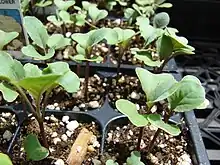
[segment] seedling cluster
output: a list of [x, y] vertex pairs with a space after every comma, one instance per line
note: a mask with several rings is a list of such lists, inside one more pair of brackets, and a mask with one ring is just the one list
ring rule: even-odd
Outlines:
[[[130, 2], [123, 0], [117, 0], [99, 1], [95, 4], [83, 0], [80, 6], [73, 0], [67, 1], [59, 0], [49, 1], [51, 0], [37, 2], [22, 0], [23, 12], [31, 13], [30, 9], [37, 7], [45, 8], [53, 4], [56, 10], [55, 14], [47, 17], [47, 20], [60, 29], [60, 33], [49, 34], [45, 25], [37, 18], [33, 16], [24, 16], [24, 26], [32, 42], [21, 49], [23, 54], [36, 60], [43, 60], [47, 66], [40, 68], [37, 65], [30, 63], [23, 64], [2, 49], [19, 35], [15, 32], [6, 33], [0, 30], [0, 90], [3, 94], [3, 98], [8, 102], [13, 102], [18, 96], [27, 105], [31, 114], [37, 121], [39, 125], [42, 144], [41, 146], [37, 136], [32, 134], [28, 135], [24, 143], [24, 148], [27, 153], [28, 159], [37, 161], [46, 158], [49, 154], [49, 147], [46, 138], [44, 120], [46, 107], [48, 103], [48, 99], [53, 89], [60, 86], [69, 93], [74, 93], [78, 91], [80, 86], [80, 78], [70, 68], [68, 63], [61, 61], [51, 62], [56, 52], [74, 44], [75, 44], [76, 55], [70, 55], [70, 59], [80, 64], [85, 62], [85, 68], [84, 97], [86, 102], [88, 99], [88, 87], [91, 67], [90, 63], [103, 63], [105, 58], [100, 55], [94, 55], [92, 52], [99, 43], [105, 43], [110, 46], [118, 47], [119, 51], [117, 59], [117, 70], [116, 79], [119, 80], [121, 68], [122, 59], [126, 51], [130, 51], [133, 56], [142, 62], [141, 67], [137, 67], [135, 71], [146, 97], [146, 108], [143, 114], [139, 112], [135, 104], [125, 99], [121, 99], [116, 102], [116, 108], [122, 113], [127, 116], [131, 123], [140, 129], [139, 138], [137, 144], [137, 151], [133, 151], [125, 164], [130, 165], [142, 165], [140, 144], [144, 131], [144, 127], [151, 125], [158, 128], [153, 138], [147, 148], [149, 154], [152, 150], [155, 142], [161, 130], [171, 135], [176, 136], [180, 135], [181, 131], [180, 127], [169, 121], [170, 117], [175, 113], [186, 112], [195, 109], [205, 109], [208, 103], [205, 97], [205, 91], [199, 80], [193, 76], [185, 76], [178, 82], [171, 73], [163, 73], [163, 69], [171, 59], [179, 55], [190, 55], [194, 54], [194, 48], [189, 45], [186, 38], [177, 35], [178, 31], [177, 29], [169, 27], [170, 17], [166, 12], [157, 13], [156, 8], [169, 8], [173, 5], [164, 1], [166, 0], [135, 0], [135, 3], [129, 6]], [[129, 24], [128, 28], [116, 27], [112, 28], [100, 26], [107, 17], [109, 13], [115, 9], [119, 4], [124, 10], [124, 16]], [[131, 47], [131, 42], [134, 36], [141, 38], [144, 44], [141, 48]], [[1, 154], [1, 160], [10, 164], [6, 156]], [[105, 165], [118, 165], [112, 160], [108, 160]], [[148, 71], [144, 66], [150, 66], [152, 71]], [[152, 113], [152, 107], [157, 107], [156, 112]], [[66, 37], [67, 32], [71, 33], [71, 37]]]

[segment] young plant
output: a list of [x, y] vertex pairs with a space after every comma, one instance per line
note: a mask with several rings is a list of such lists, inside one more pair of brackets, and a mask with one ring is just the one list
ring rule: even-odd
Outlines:
[[101, 4], [102, 2], [104, 3], [105, 8], [109, 10], [110, 11], [112, 11], [114, 7], [118, 4], [123, 7], [127, 6], [128, 4], [128, 0], [109, 0], [103, 1], [105, 2], [102, 1], [104, 0], [102, 0]]
[[92, 22], [92, 25], [96, 25], [98, 22], [99, 21], [107, 17], [108, 13], [106, 10], [101, 10], [97, 8], [97, 5], [90, 3], [86, 1], [83, 1], [82, 3], [83, 9], [87, 11], [89, 18], [91, 18]]
[[72, 19], [70, 14], [66, 11], [75, 4], [75, 0], [70, 0], [66, 1], [60, 0], [54, 0], [54, 4], [55, 4], [57, 8], [56, 13], [56, 15], [52, 15], [47, 17], [47, 20], [51, 22], [58, 27], [59, 27], [62, 29], [62, 33], [64, 36], [66, 32], [65, 25], [68, 24], [72, 24], [74, 23]]
[[3, 165], [13, 165], [10, 158], [9, 157], [9, 156], [3, 153], [0, 153], [0, 164]]
[[103, 58], [100, 56], [92, 56], [92, 51], [93, 47], [104, 39], [106, 38], [106, 33], [109, 31], [105, 28], [100, 28], [102, 29], [94, 30], [84, 34], [82, 33], [76, 33], [72, 35], [72, 39], [78, 43], [77, 47], [76, 45], [77, 52], [78, 54], [72, 57], [73, 60], [77, 62], [79, 62], [86, 61], [85, 80], [85, 90], [84, 92], [85, 100], [88, 101], [88, 85], [90, 68], [89, 66], [90, 62], [99, 62], [103, 61]]
[[19, 33], [17, 32], [5, 32], [1, 30], [0, 31], [0, 50], [3, 50], [5, 46], [11, 42], [13, 40], [19, 36]]
[[[150, 153], [159, 134], [163, 131], [174, 136], [178, 136], [181, 132], [178, 126], [169, 123], [169, 119], [174, 113], [190, 111], [194, 109], [204, 109], [207, 105], [207, 100], [205, 97], [205, 91], [198, 78], [191, 76], [187, 76], [183, 77], [181, 81], [177, 82], [171, 74], [165, 73], [158, 74], [154, 74], [142, 68], [136, 68], [136, 73], [141, 83], [142, 88], [146, 95], [147, 100], [146, 103], [146, 114], [139, 114], [135, 104], [127, 100], [121, 99], [116, 102], [116, 106], [119, 111], [127, 116], [131, 123], [137, 127], [141, 127], [138, 140], [137, 149], [140, 150], [140, 144], [144, 130], [144, 127], [150, 124], [158, 128], [153, 138], [148, 146], [148, 153]], [[151, 109], [153, 106], [157, 106], [157, 112], [154, 114], [151, 113]], [[164, 116], [161, 115], [164, 114]]]
[[132, 30], [128, 29], [122, 29], [117, 27], [113, 29], [112, 28], [112, 33], [109, 33], [108, 37], [106, 39], [108, 44], [113, 45], [117, 45], [119, 48], [119, 54], [117, 60], [117, 81], [119, 78], [119, 74], [120, 70], [121, 60], [123, 56], [129, 45], [131, 39], [135, 34], [136, 33]]
[[[77, 75], [69, 69], [69, 65], [65, 62], [61, 62], [49, 63], [47, 67], [42, 70], [39, 69], [37, 65], [35, 65], [28, 63], [23, 66], [20, 62], [12, 58], [11, 55], [5, 52], [0, 52], [0, 81], [1, 79], [0, 87], [3, 97], [6, 101], [11, 102], [15, 100], [19, 95], [25, 102], [29, 108], [32, 114], [38, 122], [40, 130], [40, 133], [44, 148], [42, 148], [38, 145], [38, 142], [33, 143], [34, 136], [32, 136], [25, 140], [27, 145], [25, 145], [33, 148], [26, 150], [27, 154], [29, 155], [31, 160], [41, 159], [45, 158], [48, 154], [47, 148], [49, 147], [47, 141], [43, 123], [44, 121], [45, 111], [47, 104], [48, 99], [52, 90], [53, 89], [58, 86], [63, 86], [64, 90], [70, 93], [74, 93], [79, 89], [80, 81]], [[32, 99], [32, 103], [28, 98], [28, 95], [30, 95]]]
[[135, 2], [136, 3], [132, 4], [132, 8], [127, 8], [124, 12], [124, 17], [128, 19], [130, 24], [135, 21], [138, 16], [147, 17], [147, 18], [151, 18], [155, 15], [155, 11], [159, 8], [168, 8], [172, 7], [172, 4], [170, 3], [165, 3], [166, 0], [135, 0]]
[[[131, 154], [131, 156], [127, 158], [126, 163], [122, 164], [125, 165], [144, 165], [144, 164], [141, 160], [141, 156], [140, 152], [136, 151], [132, 151]], [[113, 160], [108, 160], [106, 163], [106, 165], [119, 165], [118, 163]]]
[[66, 47], [67, 45], [71, 45], [70, 44], [71, 39], [65, 38], [63, 35], [59, 34], [54, 34], [50, 36], [48, 35], [47, 30], [40, 20], [39, 20], [35, 17], [30, 16], [26, 16], [25, 18], [24, 16], [24, 26], [30, 38], [32, 39], [33, 43], [29, 45], [23, 47], [22, 50], [21, 50], [24, 55], [34, 58], [38, 60], [47, 60], [53, 57], [55, 53], [55, 50], [62, 49]]
[[178, 55], [189, 55], [194, 54], [194, 50], [195, 50], [192, 46], [188, 45], [188, 41], [186, 38], [177, 36], [176, 34], [177, 30], [172, 28], [168, 28], [167, 26], [169, 22], [169, 19], [162, 19], [167, 17], [162, 15], [160, 15], [154, 17], [154, 26], [150, 25], [149, 20], [148, 18], [141, 17], [137, 18], [137, 25], [139, 25], [140, 32], [145, 41], [144, 47], [143, 49], [133, 48], [131, 49], [131, 53], [134, 54], [134, 57], [144, 62], [144, 64], [148, 66], [155, 67], [155, 72], [159, 73], [162, 72], [162, 71], [164, 67], [170, 60]]

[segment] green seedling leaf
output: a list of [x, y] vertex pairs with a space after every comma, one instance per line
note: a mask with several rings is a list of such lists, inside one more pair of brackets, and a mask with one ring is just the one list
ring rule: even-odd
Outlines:
[[8, 44], [17, 37], [18, 37], [19, 33], [17, 32], [5, 32], [1, 30], [0, 31], [0, 50], [2, 50], [4, 46], [6, 46]]
[[58, 7], [59, 10], [63, 10], [67, 11], [68, 9], [69, 8], [75, 4], [75, 0], [70, 0], [66, 1], [60, 0], [54, 0], [54, 4]]
[[156, 41], [157, 54], [158, 53], [160, 57], [160, 60], [163, 60], [167, 58], [172, 55], [173, 51], [173, 45], [172, 41], [170, 37], [164, 34]]
[[11, 160], [8, 155], [1, 153], [0, 154], [0, 164], [3, 165], [13, 165], [11, 161]]
[[94, 7], [93, 5], [89, 7], [88, 13], [94, 23], [96, 23], [101, 20], [107, 17], [108, 13], [106, 10], [99, 10], [95, 5]]
[[172, 95], [175, 90], [173, 89], [171, 90], [170, 88], [177, 82], [171, 74], [164, 73], [160, 74], [154, 74], [150, 72], [145, 69], [141, 68], [136, 68], [136, 73], [141, 83], [142, 88], [144, 91], [147, 97], [147, 101], [150, 102], [157, 102], [165, 99], [171, 95]]
[[84, 61], [95, 62], [99, 63], [103, 61], [103, 58], [100, 56], [93, 56], [93, 57], [89, 59], [84, 56], [86, 55], [78, 54], [74, 56], [73, 55], [72, 59], [77, 62], [78, 61]]
[[77, 53], [82, 55], [86, 55], [86, 52], [84, 48], [83, 48], [78, 44], [77, 43], [76, 49]]
[[137, 20], [136, 24], [141, 28], [139, 29], [144, 31], [146, 27], [150, 25], [150, 20], [146, 17], [142, 16], [138, 16], [140, 17], [137, 17], [136, 22]]
[[30, 57], [35, 58], [38, 60], [45, 60], [49, 59], [54, 56], [55, 52], [56, 51], [52, 48], [50, 48], [46, 54], [44, 56], [38, 53], [32, 45], [27, 45], [29, 46], [24, 46], [21, 50], [23, 54]]
[[42, 0], [34, 5], [38, 6], [36, 7], [46, 7], [52, 5], [53, 2], [49, 0]]
[[146, 117], [146, 115], [142, 115], [138, 113], [136, 105], [129, 101], [127, 100], [121, 99], [116, 101], [116, 108], [122, 113], [128, 117], [128, 118], [131, 122], [133, 124], [138, 127], [142, 127], [147, 125], [149, 123]]
[[159, 13], [154, 16], [153, 23], [154, 27], [159, 28], [164, 28], [169, 24], [170, 20], [170, 19], [169, 15], [165, 12], [160, 12], [162, 13]]
[[24, 142], [24, 149], [27, 154], [27, 158], [30, 160], [37, 161], [39, 161], [46, 158], [49, 154], [49, 150], [42, 146], [41, 145], [36, 135], [32, 134], [29, 134], [26, 138]]
[[126, 8], [124, 12], [124, 15], [126, 19], [128, 19], [130, 24], [137, 18], [139, 14], [133, 9], [131, 8]]
[[167, 0], [155, 0], [155, 4], [159, 5], [165, 2]]
[[27, 77], [18, 82], [17, 84], [26, 90], [36, 99], [40, 98], [41, 95], [46, 91], [52, 87], [53, 87], [55, 83], [56, 85], [56, 81], [62, 76], [60, 75], [53, 74], [51, 75], [45, 75], [34, 77]]
[[105, 5], [106, 9], [109, 9], [107, 10], [112, 11], [115, 5], [116, 7], [117, 3], [117, 2], [113, 0], [111, 0], [105, 3], [107, 4]]
[[91, 3], [87, 1], [82, 1], [82, 5], [84, 10], [88, 11], [89, 9], [89, 7], [93, 6], [97, 7], [97, 5], [93, 3]]
[[147, 117], [150, 123], [154, 126], [161, 129], [167, 133], [173, 136], [178, 136], [181, 132], [178, 126], [172, 124], [168, 124], [164, 122], [159, 114], [149, 114], [151, 115], [147, 115], [149, 116]]
[[49, 37], [48, 32], [47, 34], [47, 30], [40, 20], [39, 21], [36, 17], [30, 16], [25, 16], [24, 19], [24, 26], [27, 31], [27, 32], [30, 37], [34, 42], [36, 45], [43, 49], [46, 49], [46, 44]]
[[173, 5], [170, 3], [164, 3], [158, 6], [161, 8], [171, 8]]
[[75, 33], [71, 36], [73, 40], [75, 40], [82, 48], [86, 49], [90, 48], [100, 42], [106, 38], [106, 34], [108, 31], [108, 29], [106, 28], [100, 28], [102, 29], [94, 30], [93, 30], [89, 32], [84, 34], [80, 33]]
[[177, 85], [176, 83], [177, 88], [175, 92], [169, 97], [168, 98], [170, 109], [176, 112], [183, 112], [190, 111], [198, 107], [202, 106], [206, 100], [205, 97], [205, 91], [200, 82], [196, 77], [192, 76], [185, 76]]
[[37, 77], [42, 75], [42, 71], [37, 67], [39, 66], [30, 63], [26, 63], [28, 64], [25, 64], [23, 68], [24, 68], [25, 72], [25, 77]]
[[86, 18], [86, 14], [81, 13], [79, 14], [75, 14], [74, 16], [75, 20], [75, 24], [78, 26], [84, 26], [85, 24]]
[[144, 6], [149, 5], [155, 2], [153, 1], [155, 0], [135, 0], [135, 2], [139, 5]]
[[141, 50], [137, 48], [132, 48], [131, 51], [132, 54], [134, 54], [134, 57], [141, 61], [143, 61], [145, 65], [153, 67], [157, 67], [156, 66], [158, 67], [163, 63], [158, 60], [153, 60], [152, 56], [150, 51], [145, 49], [141, 49]]
[[51, 22], [58, 27], [62, 27], [61, 26], [63, 23], [63, 21], [59, 21], [56, 17], [57, 16], [51, 15], [53, 16], [48, 16], [47, 19], [50, 23]]
[[11, 81], [17, 81], [23, 78], [24, 78], [25, 74], [22, 64], [19, 61], [15, 60], [11, 57], [11, 55], [6, 52], [2, 51], [0, 51], [0, 79], [2, 80], [6, 80], [10, 82]]
[[4, 100], [6, 100], [8, 102], [12, 102], [18, 97], [18, 93], [17, 92], [13, 90], [6, 86], [8, 85], [1, 83], [0, 84], [0, 90], [2, 93]]
[[71, 45], [71, 39], [67, 38], [66, 38], [61, 34], [54, 34], [50, 36], [47, 42], [47, 45], [51, 48], [55, 49], [55, 50], [63, 48], [69, 45]]
[[140, 152], [136, 151], [132, 151], [134, 152], [131, 152], [131, 156], [127, 158], [127, 165], [145, 165], [141, 160], [141, 156]]
[[56, 82], [64, 88], [67, 92], [72, 93], [77, 92], [79, 90], [80, 82], [79, 78], [75, 73], [71, 71], [68, 64], [64, 62], [56, 62], [48, 64], [48, 67], [43, 70], [43, 73], [52, 74], [57, 74], [62, 75]]
[[118, 163], [113, 160], [107, 160], [106, 165], [120, 165]]
[[63, 22], [67, 24], [67, 23], [72, 24], [73, 24], [73, 20], [72, 22], [71, 17], [70, 15], [67, 11], [63, 10], [62, 9], [59, 13], [59, 17], [63, 20]]
[[108, 32], [106, 32], [106, 37], [107, 43], [112, 45], [119, 44], [120, 44], [125, 47], [127, 43], [135, 34], [136, 33], [132, 30], [128, 29], [123, 29], [116, 27], [118, 28], [114, 28], [112, 31], [112, 29], [108, 29]]

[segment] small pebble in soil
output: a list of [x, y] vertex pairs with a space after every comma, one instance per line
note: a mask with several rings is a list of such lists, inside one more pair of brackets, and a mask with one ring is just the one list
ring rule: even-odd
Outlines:
[[57, 107], [58, 107], [59, 104], [58, 103], [54, 103], [54, 106]]
[[68, 38], [71, 37], [72, 33], [70, 32], [68, 32], [64, 35]]
[[58, 159], [54, 164], [55, 165], [65, 165], [65, 163], [62, 159]]
[[66, 127], [69, 131], [73, 131], [77, 128], [79, 127], [79, 123], [75, 120], [71, 121], [66, 125]]
[[58, 136], [57, 132], [53, 132], [51, 136], [53, 138], [57, 137]]
[[99, 102], [97, 101], [90, 101], [88, 105], [90, 107], [94, 109], [99, 107]]
[[74, 106], [72, 110], [72, 111], [76, 112], [80, 111], [80, 108], [76, 106]]
[[141, 99], [140, 98], [140, 95], [138, 93], [134, 92], [131, 93], [131, 98], [137, 100]]
[[47, 105], [47, 109], [49, 109], [54, 110], [55, 108], [55, 106], [53, 105]]
[[65, 142], [66, 142], [68, 138], [66, 134], [63, 134], [61, 137], [61, 139]]
[[62, 118], [62, 122], [67, 123], [69, 123], [69, 116], [63, 116]]
[[59, 142], [61, 142], [61, 139], [57, 137], [53, 139], [53, 142], [55, 145]]
[[59, 111], [60, 109], [60, 107], [57, 107], [54, 109]]
[[67, 136], [70, 137], [71, 137], [71, 136], [74, 132], [67, 130], [66, 133]]
[[55, 123], [59, 122], [57, 121], [59, 120], [55, 117], [53, 116], [55, 115], [51, 115], [50, 118], [51, 121]]
[[89, 145], [87, 149], [89, 152], [94, 152], [95, 150], [96, 149], [92, 146], [94, 145]]
[[3, 135], [3, 139], [7, 139], [5, 140], [10, 141], [13, 135], [9, 130], [6, 130]]

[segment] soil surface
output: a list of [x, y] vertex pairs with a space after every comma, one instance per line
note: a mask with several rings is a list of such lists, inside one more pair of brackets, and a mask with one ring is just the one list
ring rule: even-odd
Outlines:
[[[25, 136], [29, 133], [34, 133], [38, 135], [39, 137], [39, 133], [40, 131], [38, 125], [38, 124], [35, 119], [29, 119], [25, 125], [22, 129], [20, 138], [15, 145], [13, 149], [13, 164], [16, 165], [37, 165], [41, 164], [44, 165], [48, 165], [55, 164], [62, 160], [67, 165], [66, 161], [69, 154], [72, 146], [74, 142], [82, 128], [86, 128], [90, 131], [95, 135], [91, 140], [90, 145], [90, 151], [88, 148], [87, 154], [85, 158], [84, 165], [91, 165], [92, 158], [98, 158], [97, 156], [99, 152], [99, 149], [100, 145], [98, 141], [100, 137], [98, 126], [94, 122], [90, 123], [79, 123], [75, 120], [68, 120], [64, 119], [64, 116], [61, 121], [55, 117], [52, 115], [53, 116], [49, 116], [45, 117], [45, 130], [49, 147], [50, 153], [49, 157], [41, 161], [33, 162], [35, 161], [27, 161], [26, 159], [26, 155], [23, 148], [22, 143], [24, 140]], [[68, 123], [72, 123], [73, 121], [75, 130], [74, 131], [70, 130], [70, 124], [68, 127]]]
[[140, 82], [137, 77], [133, 77], [126, 75], [122, 75], [124, 76], [120, 76], [120, 78], [117, 84], [116, 78], [111, 79], [109, 87], [109, 91], [108, 93], [109, 99], [111, 103], [110, 103], [115, 109], [115, 102], [120, 99], [126, 99], [134, 103], [135, 104], [137, 104], [137, 108], [143, 110], [146, 108], [146, 97], [141, 87]]
[[71, 94], [64, 91], [61, 87], [57, 88], [54, 90], [52, 95], [49, 100], [47, 108], [51, 109], [60, 110], [67, 110], [78, 111], [82, 110], [83, 111], [100, 108], [104, 102], [105, 97], [105, 91], [106, 81], [108, 80], [99, 77], [99, 76], [95, 74], [95, 75], [89, 78], [88, 91], [88, 101], [85, 100], [84, 93], [84, 83], [85, 79], [84, 78], [80, 78], [81, 81], [80, 90], [76, 93]]
[[[142, 160], [145, 164], [150, 165], [190, 165], [192, 164], [190, 156], [188, 153], [186, 138], [182, 135], [175, 137], [162, 132], [159, 136], [155, 144], [153, 151], [149, 154], [146, 152], [150, 139], [152, 139], [155, 132], [157, 128], [151, 126], [147, 126], [144, 133], [141, 144], [142, 156]], [[105, 146], [105, 152], [102, 161], [104, 162], [109, 159], [114, 159], [121, 165], [126, 162], [127, 157], [129, 157], [132, 151], [136, 150], [137, 141], [139, 132], [139, 128], [135, 127], [130, 124], [120, 127], [112, 128], [112, 130], [109, 130], [108, 135], [106, 139]]]
[[0, 152], [2, 152], [6, 153], [6, 152], [8, 148], [14, 133], [17, 125], [17, 120], [15, 115], [9, 112], [1, 112], [0, 115]]

